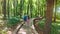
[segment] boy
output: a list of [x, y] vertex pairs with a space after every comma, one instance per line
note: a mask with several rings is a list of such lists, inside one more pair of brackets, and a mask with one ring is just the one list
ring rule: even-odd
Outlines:
[[35, 34], [37, 34], [34, 27], [33, 23], [34, 19], [37, 23], [40, 19], [41, 18], [43, 17], [33, 18], [28, 17], [30, 16], [24, 16], [24, 21], [27, 28], [26, 34], [27, 33], [28, 34], [32, 34], [32, 32]]

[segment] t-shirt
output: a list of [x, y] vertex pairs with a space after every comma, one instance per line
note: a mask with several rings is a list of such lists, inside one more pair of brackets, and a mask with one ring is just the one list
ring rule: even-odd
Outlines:
[[34, 29], [33, 20], [36, 18], [32, 18], [28, 20], [25, 22], [25, 25], [32, 28], [33, 27]]

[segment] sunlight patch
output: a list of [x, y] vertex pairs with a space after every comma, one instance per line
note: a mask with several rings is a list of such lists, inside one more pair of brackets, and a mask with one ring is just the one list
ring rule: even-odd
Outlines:
[[60, 32], [60, 30], [57, 31]]
[[59, 23], [58, 25], [60, 25]]
[[22, 27], [18, 33], [19, 34], [26, 34], [26, 32]]

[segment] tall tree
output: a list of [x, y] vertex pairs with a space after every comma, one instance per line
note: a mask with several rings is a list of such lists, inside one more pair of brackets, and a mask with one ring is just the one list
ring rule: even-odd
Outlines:
[[0, 0], [0, 15], [2, 13], [1, 11], [2, 7], [1, 9], [2, 5], [2, 0]]
[[54, 3], [54, 11], [55, 9], [54, 14], [54, 22], [56, 22], [56, 10], [57, 4], [57, 0], [55, 0]]
[[34, 2], [32, 0], [28, 0], [27, 11], [27, 15], [31, 15], [29, 16], [32, 17], [33, 5], [32, 3]]
[[17, 17], [17, 13], [18, 9], [17, 11], [18, 7], [18, 0], [16, 0], [16, 15]]
[[10, 17], [9, 8], [9, 0], [8, 0], [7, 5], [8, 3], [7, 8], [8, 18]]
[[29, 0], [28, 0], [27, 9], [27, 15], [29, 15]]
[[22, 12], [24, 8], [24, 1], [26, 0], [20, 0], [20, 18], [22, 18], [21, 15], [22, 17]]
[[35, 16], [41, 15], [40, 14], [41, 10], [40, 12], [41, 9], [40, 8], [41, 3], [40, 5], [40, 0], [36, 0], [35, 5], [36, 3], [36, 7]]
[[14, 16], [17, 16], [17, 10], [18, 4], [18, 0], [13, 0], [14, 11], [13, 9]]
[[41, 10], [40, 7], [41, 3], [40, 5], [40, 0], [37, 0], [37, 7], [38, 11], [37, 9], [38, 15], [36, 16], [40, 15]]
[[32, 3], [34, 2], [31, 0], [30, 0], [29, 5], [30, 3], [30, 16], [32, 17], [33, 5]]
[[16, 0], [13, 0], [13, 5], [14, 9], [13, 10], [14, 16], [16, 16]]
[[6, 0], [3, 0], [3, 7], [2, 11], [3, 9], [4, 19], [6, 19]]
[[54, 0], [47, 0], [47, 5], [46, 16], [46, 22], [44, 28], [44, 33], [42, 34], [50, 34], [51, 30], [51, 28], [52, 18], [53, 12]]

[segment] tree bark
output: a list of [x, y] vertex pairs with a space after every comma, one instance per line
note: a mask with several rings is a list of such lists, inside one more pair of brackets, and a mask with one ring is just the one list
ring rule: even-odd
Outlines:
[[33, 3], [32, 5], [33, 1], [31, 0], [29, 1], [30, 9], [30, 15], [32, 19], [32, 17], [33, 13], [32, 15], [33, 7]]
[[6, 18], [6, 0], [3, 0], [3, 10], [2, 8], [4, 16], [4, 21]]
[[56, 8], [57, 0], [55, 0], [54, 5], [55, 10], [54, 15], [54, 22], [56, 22]]
[[44, 28], [44, 33], [42, 34], [50, 34], [51, 30], [51, 28], [52, 18], [53, 12], [54, 0], [47, 0], [47, 5], [46, 16], [46, 22]]
[[9, 7], [9, 0], [8, 1], [7, 5], [8, 4], [7, 8], [8, 18], [10, 18]]
[[16, 4], [15, 6], [16, 2], [15, 1], [17, 0], [13, 0], [14, 11], [13, 9], [14, 13], [13, 11], [15, 17], [16, 15], [16, 10], [15, 12], [16, 8]]
[[19, 11], [20, 15], [20, 18], [22, 18], [22, 13], [24, 8], [24, 4], [25, 0], [20, 0], [20, 13]]

